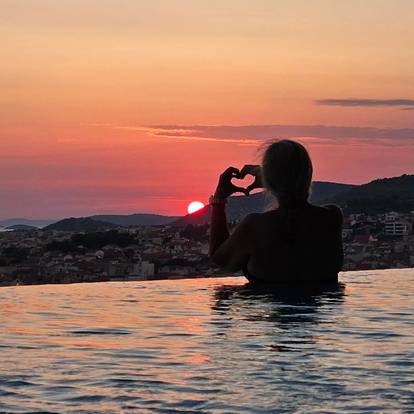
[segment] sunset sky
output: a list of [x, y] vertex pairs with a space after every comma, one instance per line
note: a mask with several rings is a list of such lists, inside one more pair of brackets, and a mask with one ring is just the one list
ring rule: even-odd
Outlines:
[[286, 137], [304, 142], [313, 156], [316, 180], [362, 183], [375, 178], [414, 172], [414, 0], [254, 0], [0, 0], [0, 139], [0, 217], [55, 218], [103, 213], [155, 212], [165, 214], [185, 214], [188, 201], [195, 200], [206, 201], [214, 189], [219, 173], [229, 165], [239, 167], [259, 160], [261, 144], [271, 138]]

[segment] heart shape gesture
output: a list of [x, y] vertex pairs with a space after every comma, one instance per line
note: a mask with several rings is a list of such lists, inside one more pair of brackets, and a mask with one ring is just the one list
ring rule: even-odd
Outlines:
[[241, 177], [239, 172], [239, 176], [235, 176], [231, 178], [231, 183], [237, 188], [239, 188], [245, 190], [246, 192], [245, 194], [247, 195], [247, 190], [254, 182], [254, 177], [250, 175], [250, 174], [243, 177]]
[[[230, 167], [225, 170], [220, 176], [219, 182], [216, 191], [215, 196], [219, 198], [225, 199], [226, 198], [234, 193], [240, 192], [248, 196], [251, 190], [262, 187], [261, 172], [260, 166], [254, 165], [246, 165], [240, 170], [234, 167]], [[241, 186], [232, 181], [235, 180], [244, 180], [246, 176], [250, 176], [249, 175], [254, 177], [253, 181], [249, 183], [246, 187]], [[246, 182], [243, 183], [246, 185]]]
[[248, 196], [252, 190], [260, 188], [264, 188], [263, 187], [261, 172], [261, 167], [258, 165], [245, 165], [240, 171], [239, 175], [240, 179], [244, 179], [247, 176], [252, 176], [253, 180], [245, 189], [247, 193]]

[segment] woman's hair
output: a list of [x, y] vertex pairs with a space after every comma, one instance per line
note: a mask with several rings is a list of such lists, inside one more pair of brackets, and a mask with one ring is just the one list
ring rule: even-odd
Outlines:
[[294, 204], [308, 200], [312, 177], [313, 169], [310, 157], [305, 147], [297, 142], [289, 140], [279, 140], [268, 145], [263, 155], [262, 162], [262, 176], [264, 186], [278, 199], [279, 203], [288, 204]]

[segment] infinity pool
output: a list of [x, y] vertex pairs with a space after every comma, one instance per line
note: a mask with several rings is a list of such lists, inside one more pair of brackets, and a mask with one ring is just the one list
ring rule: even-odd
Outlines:
[[225, 278], [172, 281], [30, 286], [0, 288], [0, 412], [82, 412], [111, 413], [125, 412], [154, 413], [301, 413], [342, 412], [346, 413], [379, 412], [414, 412], [414, 269], [345, 273], [341, 274], [342, 287], [309, 292], [274, 291], [251, 289], [243, 278]]

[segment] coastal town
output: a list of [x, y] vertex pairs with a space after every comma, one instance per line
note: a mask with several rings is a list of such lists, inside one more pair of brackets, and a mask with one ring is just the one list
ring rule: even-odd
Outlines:
[[[119, 227], [99, 232], [44, 230], [40, 229], [5, 231], [0, 232], [0, 285], [90, 282], [124, 280], [145, 280], [221, 276], [230, 275], [219, 270], [210, 260], [208, 254], [209, 224], [188, 225], [180, 227], [169, 225]], [[414, 212], [408, 213], [389, 212], [385, 214], [372, 215], [362, 214], [351, 214], [344, 218], [343, 236], [345, 260], [343, 270], [361, 270], [414, 267]], [[230, 227], [234, 228], [237, 223], [233, 222]]]

